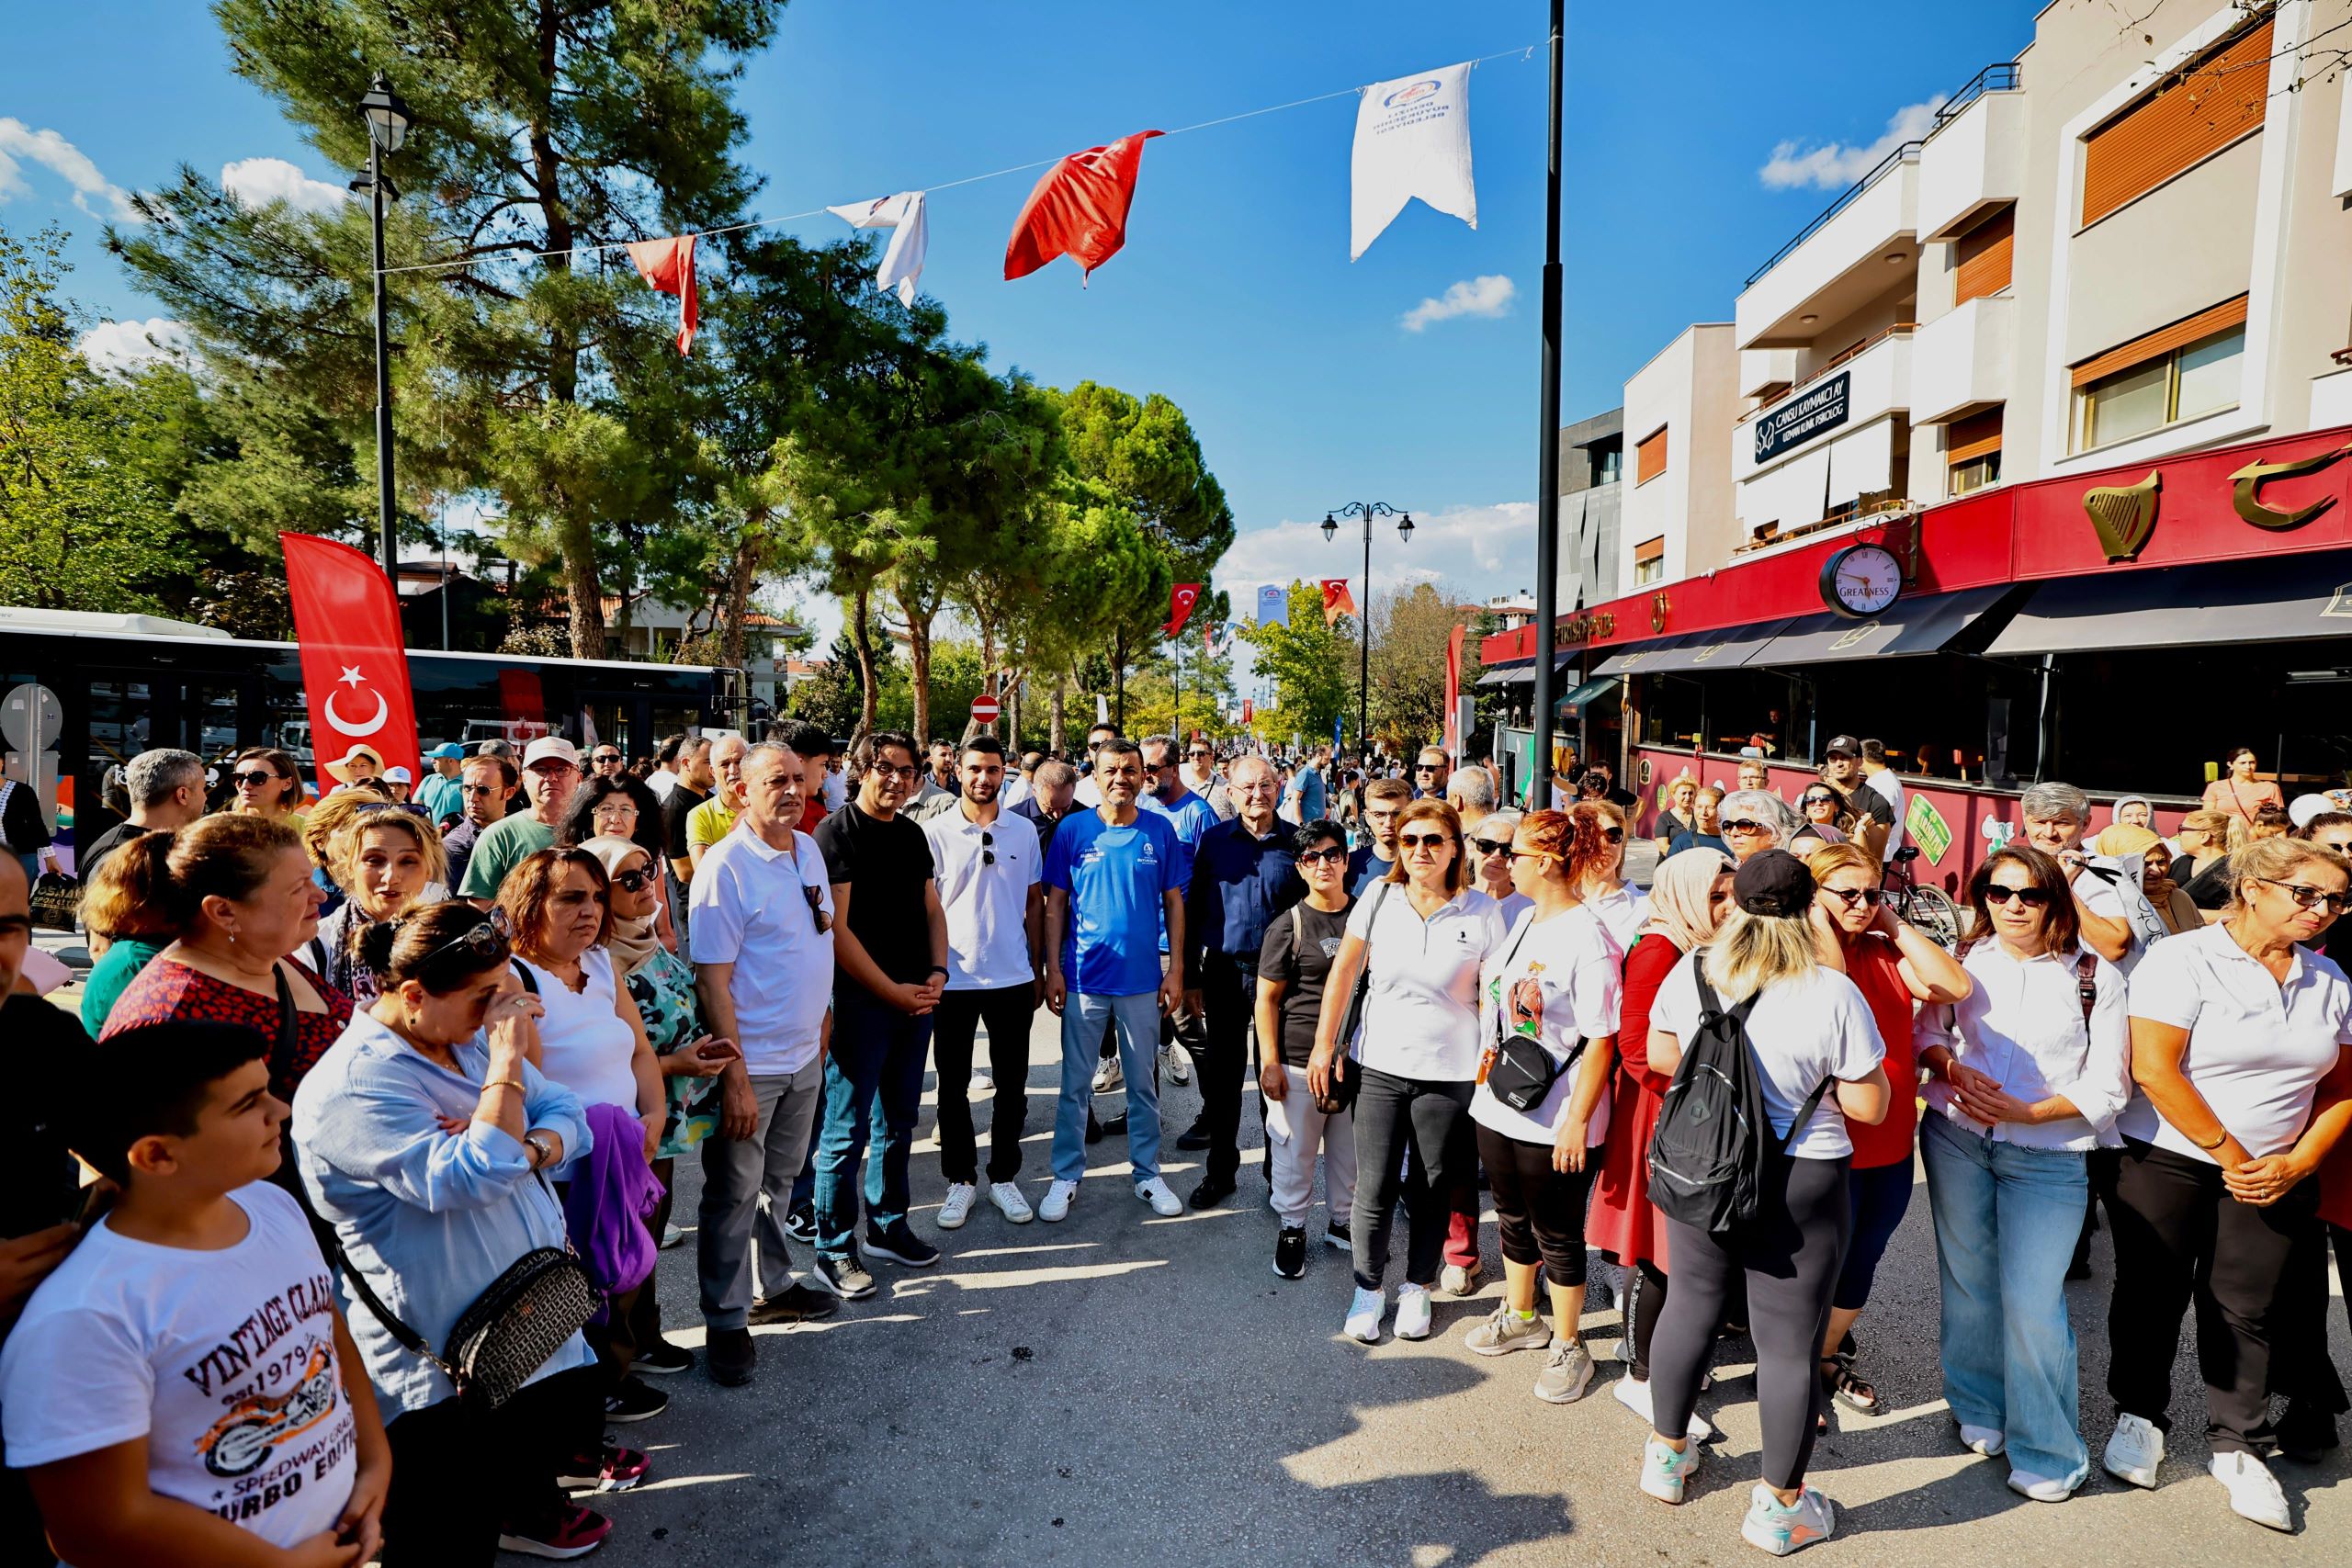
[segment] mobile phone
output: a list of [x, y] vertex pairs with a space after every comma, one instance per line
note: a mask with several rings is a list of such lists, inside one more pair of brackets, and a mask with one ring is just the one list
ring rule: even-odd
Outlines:
[[101, 1180], [93, 1182], [80, 1189], [72, 1213], [67, 1217], [74, 1224], [85, 1230], [109, 1211], [118, 1190], [111, 1182]]

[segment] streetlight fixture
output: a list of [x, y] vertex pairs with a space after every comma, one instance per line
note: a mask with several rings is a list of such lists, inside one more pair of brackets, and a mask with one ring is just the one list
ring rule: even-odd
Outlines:
[[1368, 728], [1370, 574], [1374, 516], [1398, 516], [1397, 533], [1401, 542], [1409, 542], [1414, 526], [1409, 512], [1399, 512], [1385, 502], [1353, 502], [1328, 512], [1320, 528], [1329, 543], [1338, 532], [1337, 515], [1362, 516], [1364, 556], [1364, 601], [1357, 607], [1362, 636], [1359, 694], [1359, 747], [1368, 761], [1370, 755]]
[[351, 182], [351, 188], [370, 193], [373, 239], [374, 331], [376, 357], [378, 471], [380, 547], [383, 569], [397, 591], [397, 545], [389, 356], [388, 301], [385, 280], [384, 209], [387, 201], [400, 198], [382, 169], [383, 155], [399, 150], [412, 122], [409, 109], [379, 71], [358, 105], [370, 136], [368, 172]]

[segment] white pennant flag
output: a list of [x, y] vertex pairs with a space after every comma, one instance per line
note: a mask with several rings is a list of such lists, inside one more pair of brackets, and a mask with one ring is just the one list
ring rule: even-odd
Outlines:
[[1378, 84], [1362, 89], [1351, 161], [1351, 261], [1358, 258], [1416, 196], [1434, 209], [1458, 217], [1474, 230], [1477, 227], [1467, 107], [1468, 62]]
[[887, 289], [895, 288], [903, 304], [910, 308], [914, 304], [927, 245], [925, 192], [904, 192], [864, 203], [831, 207], [826, 209], [859, 229], [891, 229], [895, 231], [876, 273], [877, 286]]

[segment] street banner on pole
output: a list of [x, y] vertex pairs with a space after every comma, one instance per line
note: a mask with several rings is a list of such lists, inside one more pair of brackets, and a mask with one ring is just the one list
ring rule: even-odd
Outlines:
[[1444, 727], [1443, 746], [1451, 760], [1458, 766], [1462, 752], [1463, 731], [1459, 721], [1461, 659], [1466, 633], [1465, 626], [1457, 625], [1450, 633], [1447, 644], [1444, 694]]
[[1289, 609], [1287, 589], [1283, 585], [1269, 583], [1260, 586], [1257, 602], [1257, 622], [1259, 626], [1278, 625], [1287, 626], [1289, 623]]
[[1351, 158], [1351, 260], [1357, 259], [1414, 197], [1477, 229], [1467, 106], [1468, 62], [1376, 84], [1362, 89]]
[[326, 768], [361, 745], [375, 752], [385, 767], [405, 766], [413, 779], [422, 772], [418, 737], [397, 602], [390, 581], [371, 558], [344, 544], [314, 536], [285, 532], [281, 539], [321, 794], [329, 793], [336, 782]]

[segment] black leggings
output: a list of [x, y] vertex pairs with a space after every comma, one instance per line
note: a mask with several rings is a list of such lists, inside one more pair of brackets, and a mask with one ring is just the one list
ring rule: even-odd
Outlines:
[[1710, 1358], [1716, 1327], [1736, 1280], [1746, 1283], [1750, 1332], [1757, 1350], [1757, 1381], [1763, 1448], [1762, 1480], [1775, 1489], [1799, 1486], [1808, 1467], [1823, 1392], [1817, 1363], [1833, 1293], [1852, 1227], [1848, 1156], [1833, 1159], [1783, 1158], [1770, 1163], [1758, 1218], [1734, 1233], [1716, 1234], [1668, 1219], [1674, 1286], [1656, 1331], [1650, 1376], [1656, 1429], [1672, 1435], [1685, 1432]]
[[490, 1568], [498, 1555], [498, 1537], [506, 1529], [537, 1535], [555, 1529], [567, 1501], [554, 1483], [566, 1464], [601, 1450], [602, 1387], [597, 1368], [583, 1366], [529, 1385], [494, 1411], [453, 1396], [426, 1408], [396, 1416], [385, 1428], [394, 1467], [384, 1514], [384, 1568]]
[[[1583, 1287], [1587, 1281], [1584, 1217], [1588, 1194], [1596, 1171], [1596, 1159], [1589, 1157], [1584, 1171], [1563, 1173], [1553, 1168], [1553, 1145], [1521, 1140], [1481, 1124], [1475, 1127], [1476, 1151], [1487, 1174], [1497, 1213], [1502, 1256], [1510, 1262], [1523, 1265], [1542, 1264], [1548, 1282], [1559, 1287]], [[1562, 1325], [1563, 1337], [1573, 1337], [1576, 1325]]]
[[[1351, 1223], [1355, 1284], [1374, 1292], [1383, 1288], [1393, 1216], [1401, 1191], [1408, 1213], [1407, 1283], [1428, 1286], [1438, 1280], [1455, 1186], [1475, 1183], [1476, 1154], [1468, 1109], [1476, 1089], [1475, 1081], [1415, 1080], [1350, 1064], [1346, 1070], [1363, 1075], [1351, 1117], [1359, 1172]], [[1408, 1149], [1419, 1156], [1405, 1173]]]
[[1624, 1325], [1624, 1339], [1622, 1348], [1631, 1376], [1637, 1382], [1646, 1382], [1650, 1374], [1650, 1358], [1655, 1334], [1668, 1296], [1668, 1278], [1654, 1262], [1645, 1259], [1623, 1269], [1622, 1313]]

